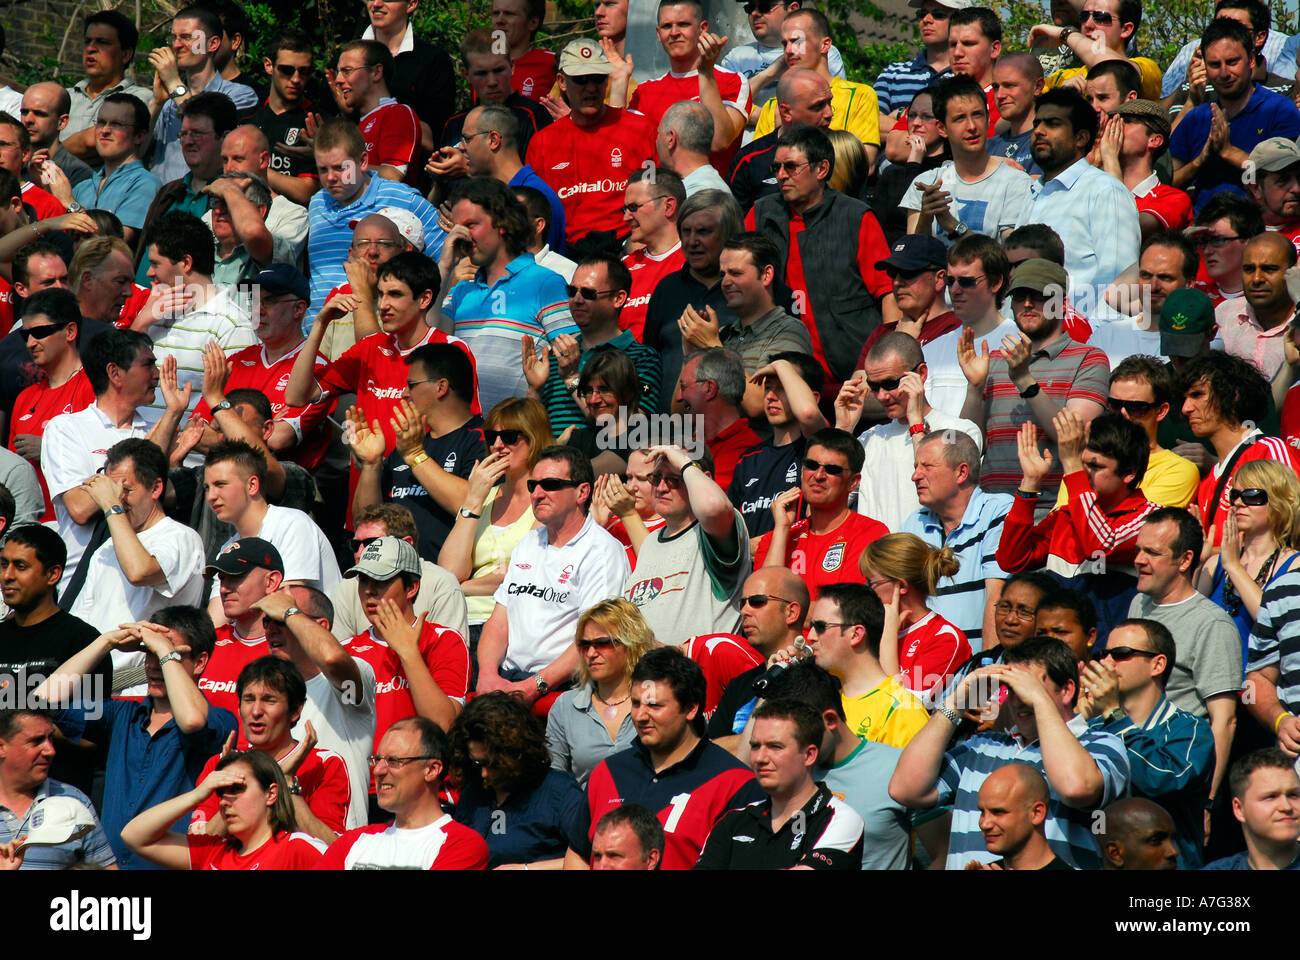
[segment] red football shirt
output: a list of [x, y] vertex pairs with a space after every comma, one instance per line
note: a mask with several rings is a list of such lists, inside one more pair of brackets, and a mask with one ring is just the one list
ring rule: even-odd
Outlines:
[[[809, 519], [798, 520], [791, 526], [784, 565], [803, 579], [808, 586], [812, 601], [816, 600], [821, 586], [834, 583], [862, 581], [858, 564], [860, 555], [867, 545], [890, 532], [882, 522], [850, 511], [844, 521], [829, 533], [816, 535], [809, 533]], [[766, 559], [772, 534], [768, 532], [757, 539], [753, 547], [754, 569], [761, 567]]]
[[706, 680], [705, 719], [711, 718], [728, 684], [736, 677], [764, 663], [764, 657], [743, 637], [727, 633], [714, 633], [691, 638], [680, 648], [700, 666]]
[[123, 305], [118, 318], [113, 324], [119, 329], [129, 329], [143, 307], [151, 295], [152, 291], [151, 287], [143, 287], [133, 282], [131, 293]]
[[323, 870], [365, 869], [400, 869], [414, 863], [428, 870], [486, 870], [489, 854], [485, 840], [474, 830], [453, 820], [449, 814], [423, 828], [399, 829], [393, 824], [374, 824], [348, 831], [331, 846], [315, 868]]
[[1157, 183], [1142, 196], [1135, 196], [1136, 207], [1139, 213], [1147, 212], [1157, 219], [1165, 230], [1182, 230], [1191, 225], [1193, 218], [1193, 206], [1190, 196], [1185, 192], [1170, 185]]
[[[333, 751], [313, 748], [303, 760], [296, 775], [304, 801], [315, 816], [337, 834], [346, 829], [346, 817], [350, 802], [350, 782], [345, 760]], [[195, 808], [191, 824], [205, 823], [215, 818], [219, 811], [219, 798], [214, 794]], [[200, 785], [216, 768], [221, 755], [215, 755], [209, 759], [195, 782]], [[291, 747], [275, 758], [278, 762], [295, 749]]]
[[619, 316], [619, 324], [622, 329], [629, 330], [638, 342], [642, 342], [648, 305], [655, 288], [663, 277], [680, 269], [685, 262], [679, 241], [669, 251], [657, 257], [648, 253], [645, 248], [638, 249], [624, 258], [623, 262], [631, 274], [632, 283], [628, 298]]
[[[685, 74], [667, 73], [660, 77], [642, 82], [633, 90], [628, 109], [644, 114], [657, 127], [665, 112], [676, 103], [683, 100], [700, 101], [698, 71], [691, 71]], [[724, 105], [734, 108], [747, 118], [752, 107], [748, 81], [741, 74], [715, 67], [715, 76]], [[743, 129], [726, 149], [710, 152], [710, 163], [724, 176], [728, 173], [743, 134]]]
[[0, 337], [9, 334], [14, 322], [13, 301], [13, 289], [10, 283], [0, 276]]
[[[232, 623], [226, 623], [216, 629], [217, 641], [204, 673], [198, 680], [198, 686], [211, 705], [227, 709], [239, 718], [239, 702], [236, 689], [238, 675], [247, 664], [271, 653], [264, 635], [246, 638], [239, 635]], [[245, 743], [241, 727], [240, 742]]]
[[[984, 88], [989, 115], [988, 127], [986, 137], [991, 139], [995, 134], [995, 127], [1000, 119], [1000, 113], [997, 107], [992, 84]], [[891, 130], [908, 130], [908, 115], [905, 109]]]
[[526, 161], [558, 195], [564, 209], [567, 241], [572, 243], [593, 231], [611, 231], [621, 236], [626, 230], [622, 217], [622, 206], [629, 175], [649, 161], [656, 161], [656, 126], [646, 117], [616, 108], [609, 108], [594, 127], [578, 128], [570, 115], [549, 125], [530, 138]]
[[[306, 406], [291, 407], [285, 404], [285, 393], [293, 366], [302, 344], [274, 363], [269, 363], [263, 344], [255, 344], [236, 352], [228, 358], [231, 374], [226, 386], [226, 392], [239, 388], [253, 388], [263, 393], [270, 402], [274, 417], [290, 425], [299, 438], [290, 459], [309, 470], [315, 469], [323, 458], [331, 440], [326, 418], [334, 409], [335, 401], [326, 398]], [[205, 422], [213, 418], [206, 400], [200, 399], [192, 416]], [[319, 354], [315, 361], [318, 370], [328, 364]]]
[[63, 204], [49, 192], [29, 181], [23, 185], [21, 198], [23, 203], [31, 206], [36, 211], [38, 221], [59, 216], [67, 212]]
[[367, 159], [371, 169], [387, 164], [402, 172], [404, 182], [414, 187], [418, 185], [421, 169], [418, 163], [422, 135], [419, 118], [412, 108], [391, 98], [383, 98], [378, 106], [364, 116], [358, 124], [366, 145]]
[[[376, 682], [376, 720], [375, 749], [393, 722], [417, 715], [407, 678], [399, 657], [387, 644], [376, 636], [373, 629], [351, 638], [344, 645], [352, 656], [366, 661], [374, 670]], [[434, 680], [446, 696], [464, 702], [468, 692], [470, 677], [469, 652], [467, 642], [458, 631], [427, 621], [419, 639], [420, 653]]]
[[935, 612], [930, 611], [920, 620], [900, 632], [898, 656], [903, 682], [908, 688], [918, 693], [928, 692], [937, 685], [941, 685], [972, 655], [971, 647], [965, 633]]
[[[637, 556], [631, 545], [631, 541], [625, 526], [619, 517], [613, 515], [606, 527], [607, 531], [621, 544], [625, 546], [630, 567], [635, 570]], [[649, 534], [654, 532], [666, 524], [666, 519], [662, 517], [656, 517], [649, 521], [644, 521]]]
[[304, 833], [281, 832], [252, 852], [244, 854], [236, 850], [226, 838], [187, 834], [191, 870], [304, 870], [314, 868], [321, 859], [326, 849], [322, 842]]
[[538, 102], [551, 91], [557, 77], [557, 58], [554, 52], [533, 47], [520, 57], [513, 61], [511, 87], [522, 96]]
[[[58, 388], [50, 388], [47, 381], [29, 386], [18, 395], [11, 416], [8, 446], [13, 451], [15, 437], [20, 434], [41, 437], [50, 419], [61, 414], [81, 411], [94, 401], [94, 392], [84, 371], [80, 367], [67, 382]], [[40, 522], [54, 521], [55, 517], [44, 474], [37, 463], [37, 478], [41, 488], [45, 507]]]
[[747, 418], [741, 417], [728, 427], [718, 433], [707, 445], [714, 459], [715, 467], [713, 479], [723, 490], [727, 490], [739, 459], [750, 448], [761, 443], [761, 439], [750, 427]]
[[1281, 233], [1289, 238], [1300, 255], [1300, 220], [1295, 220], [1281, 225], [1273, 226], [1266, 225], [1266, 230]]

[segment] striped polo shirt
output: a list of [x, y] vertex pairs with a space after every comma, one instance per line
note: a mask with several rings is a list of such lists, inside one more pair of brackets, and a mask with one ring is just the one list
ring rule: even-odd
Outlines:
[[881, 114], [898, 112], [908, 108], [914, 96], [926, 87], [945, 77], [951, 76], [951, 70], [936, 71], [928, 65], [924, 47], [915, 58], [891, 63], [879, 74], [873, 86], [878, 99]]
[[[971, 737], [944, 754], [937, 784], [938, 804], [953, 806], [946, 870], [961, 870], [974, 859], [986, 864], [998, 859], [998, 855], [987, 850], [979, 826], [978, 792], [985, 779], [994, 771], [1011, 762], [1027, 763], [1046, 775], [1039, 742], [1027, 743], [1018, 734], [988, 733]], [[1060, 800], [1050, 782], [1051, 796], [1045, 828], [1046, 840], [1056, 856], [1080, 869], [1101, 869], [1100, 854], [1093, 831], [1094, 813], [1125, 794], [1131, 770], [1124, 743], [1114, 734], [1090, 727], [1077, 713], [1067, 725], [1097, 764], [1103, 779], [1102, 797], [1085, 808], [1070, 807]]]
[[[1022, 479], [1017, 439], [1020, 428], [1025, 422], [1035, 422], [1029, 400], [1023, 399], [1011, 379], [1001, 349], [991, 352], [994, 359], [984, 388], [986, 446], [981, 473], [981, 487], [988, 492], [1014, 493]], [[1062, 408], [1071, 399], [1091, 400], [1104, 409], [1109, 394], [1109, 365], [1105, 352], [1077, 343], [1062, 331], [1057, 338], [1031, 355], [1029, 371], [1045, 395]], [[1060, 459], [1055, 443], [1049, 439], [1042, 425], [1036, 424], [1037, 439], [1052, 455], [1051, 468], [1042, 481], [1042, 508], [1044, 512], [1055, 500], [1062, 477]]]
[[1300, 715], [1300, 571], [1291, 571], [1277, 578], [1264, 590], [1256, 620], [1249, 639], [1249, 653], [1246, 665], [1247, 673], [1275, 666], [1280, 672], [1275, 691], [1284, 710]]
[[923, 506], [905, 519], [899, 531], [913, 533], [933, 547], [949, 546], [961, 565], [956, 575], [941, 578], [934, 593], [928, 599], [927, 606], [964, 632], [974, 650], [982, 648], [982, 630], [986, 600], [985, 579], [1004, 580], [1010, 575], [998, 565], [996, 559], [1004, 521], [1013, 504], [1013, 498], [1005, 494], [989, 494], [975, 487], [959, 524], [945, 537], [941, 520], [930, 508]]

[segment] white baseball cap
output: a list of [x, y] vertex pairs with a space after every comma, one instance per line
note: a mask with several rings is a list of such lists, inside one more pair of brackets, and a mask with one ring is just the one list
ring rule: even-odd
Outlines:
[[29, 831], [19, 848], [19, 852], [29, 846], [40, 845], [58, 845], [79, 839], [92, 831], [96, 825], [94, 815], [83, 803], [71, 796], [45, 796], [35, 801], [28, 817]]
[[[380, 209], [374, 213], [386, 218], [392, 222], [402, 236], [417, 250], [422, 252], [425, 248], [425, 240], [423, 226], [418, 217], [408, 210], [402, 208], [389, 206]], [[355, 230], [363, 218], [359, 218], [349, 221], [349, 228]]]

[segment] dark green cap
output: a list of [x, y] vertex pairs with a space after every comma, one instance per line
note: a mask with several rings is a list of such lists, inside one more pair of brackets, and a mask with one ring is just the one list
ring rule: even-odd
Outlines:
[[1206, 334], [1215, 326], [1215, 314], [1213, 302], [1209, 296], [1199, 289], [1187, 287], [1174, 290], [1166, 297], [1159, 316], [1160, 348], [1163, 355], [1171, 357], [1190, 357], [1198, 355], [1204, 347]]

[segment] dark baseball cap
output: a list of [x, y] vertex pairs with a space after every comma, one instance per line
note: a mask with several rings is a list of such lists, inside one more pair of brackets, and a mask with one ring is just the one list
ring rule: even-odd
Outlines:
[[310, 285], [306, 277], [293, 266], [283, 263], [273, 263], [258, 273], [254, 280], [263, 292], [274, 296], [289, 293], [303, 300], [311, 300]]
[[1163, 355], [1171, 357], [1195, 357], [1203, 350], [1206, 334], [1216, 325], [1214, 303], [1209, 296], [1199, 289], [1187, 287], [1177, 289], [1168, 294], [1162, 306], [1159, 317], [1160, 349]]
[[282, 559], [276, 547], [262, 538], [251, 537], [237, 540], [228, 545], [205, 569], [205, 575], [219, 573], [239, 575], [255, 568], [260, 568], [284, 574], [284, 567]]
[[875, 267], [879, 270], [892, 269], [903, 272], [944, 269], [947, 265], [947, 251], [941, 241], [934, 236], [907, 234], [895, 241], [891, 248], [890, 257], [876, 262]]

